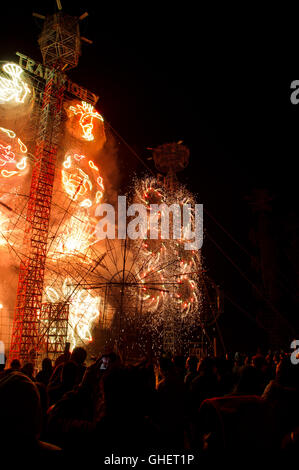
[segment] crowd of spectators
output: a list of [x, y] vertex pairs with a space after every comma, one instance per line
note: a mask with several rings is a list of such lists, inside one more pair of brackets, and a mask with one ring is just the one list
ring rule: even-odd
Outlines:
[[119, 356], [112, 352], [95, 360], [89, 367], [85, 365], [87, 355], [85, 349], [77, 347], [70, 353], [60, 356], [53, 365], [49, 358], [43, 360], [41, 369], [36, 374], [32, 363], [21, 364], [17, 359], [0, 371], [0, 413], [2, 449], [13, 448], [24, 454], [59, 456], [106, 455], [112, 452], [124, 452], [128, 455], [154, 449], [196, 450], [203, 455], [211, 455], [225, 450], [264, 451], [273, 452], [279, 450], [288, 455], [299, 451], [299, 366], [293, 365], [288, 354], [283, 353], [246, 355], [236, 354], [224, 358], [170, 357], [164, 354], [155, 363], [145, 360], [133, 365], [124, 364]]

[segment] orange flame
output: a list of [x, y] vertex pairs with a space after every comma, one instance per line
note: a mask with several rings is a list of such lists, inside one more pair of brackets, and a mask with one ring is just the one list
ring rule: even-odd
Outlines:
[[94, 141], [94, 136], [92, 132], [94, 126], [93, 122], [94, 118], [99, 120], [104, 121], [103, 117], [97, 112], [91, 104], [81, 101], [82, 104], [78, 104], [75, 106], [69, 106], [69, 110], [71, 114], [75, 115], [79, 114], [80, 116], [79, 123], [82, 129], [82, 136], [84, 140], [90, 141]]

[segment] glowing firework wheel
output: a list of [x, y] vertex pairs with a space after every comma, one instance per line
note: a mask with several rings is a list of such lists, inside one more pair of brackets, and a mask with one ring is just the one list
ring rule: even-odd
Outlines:
[[[105, 333], [106, 340], [111, 346], [115, 345], [121, 349], [122, 354], [130, 355], [127, 349], [148, 352], [148, 348], [154, 349], [157, 354], [163, 347], [163, 339], [161, 335], [166, 323], [187, 324], [190, 318], [193, 325], [198, 305], [197, 284], [193, 281], [188, 272], [182, 273], [180, 260], [174, 250], [160, 256], [154, 251], [150, 253], [144, 245], [144, 240], [105, 240], [106, 255], [98, 269], [94, 273], [98, 278], [94, 285], [106, 289], [103, 311], [108, 310], [113, 311], [109, 326]], [[160, 252], [161, 245], [158, 244], [153, 250], [157, 248]], [[180, 340], [177, 332], [176, 343], [178, 344]]]

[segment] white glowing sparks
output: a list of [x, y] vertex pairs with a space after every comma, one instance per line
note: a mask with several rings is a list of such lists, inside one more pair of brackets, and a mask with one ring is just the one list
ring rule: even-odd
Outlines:
[[26, 82], [21, 78], [23, 71], [21, 67], [13, 63], [8, 63], [2, 66], [5, 73], [11, 77], [10, 79], [0, 76], [0, 101], [9, 102], [13, 101], [16, 103], [24, 103], [27, 96], [31, 92]]
[[91, 223], [91, 219], [86, 216], [86, 215], [78, 213], [75, 217], [75, 215], [68, 220], [61, 231], [57, 235], [50, 252], [49, 256], [53, 261], [63, 258], [73, 256], [80, 256], [81, 261], [88, 263], [90, 260], [85, 256], [89, 247], [96, 243], [95, 234], [95, 226]]
[[69, 278], [65, 278], [60, 290], [60, 292], [52, 286], [47, 286], [45, 289], [46, 296], [49, 302], [57, 302], [61, 301], [69, 303], [69, 314], [68, 321], [69, 325], [68, 332], [68, 336], [67, 340], [71, 343], [71, 350], [80, 342], [90, 342], [93, 340], [92, 333], [92, 329], [94, 322], [98, 319], [102, 300], [100, 296], [93, 296], [87, 291], [81, 288], [75, 289], [70, 279]]

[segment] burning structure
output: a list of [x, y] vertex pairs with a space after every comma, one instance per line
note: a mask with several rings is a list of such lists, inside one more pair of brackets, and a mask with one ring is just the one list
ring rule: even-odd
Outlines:
[[[199, 252], [183, 250], [184, 234], [177, 240], [162, 240], [158, 232], [156, 239], [138, 240], [97, 240], [95, 210], [99, 203], [107, 200], [105, 173], [101, 158], [111, 137], [105, 126], [104, 118], [96, 108], [97, 95], [70, 81], [64, 72], [77, 66], [81, 49], [79, 23], [85, 16], [74, 18], [59, 12], [47, 18], [37, 14], [44, 22], [39, 41], [43, 58], [43, 65], [18, 52], [19, 63], [4, 64], [0, 76], [0, 250], [4, 268], [10, 261], [0, 293], [2, 337], [9, 343], [9, 360], [16, 358], [35, 362], [46, 356], [54, 359], [63, 352], [67, 341], [72, 346], [89, 344], [93, 337], [92, 331], [96, 323], [105, 341], [119, 348], [130, 343], [129, 337], [146, 328], [164, 350], [174, 352], [180, 331], [198, 323], [201, 300], [199, 285], [201, 265]], [[186, 167], [190, 153], [186, 147], [180, 143], [161, 146], [154, 150], [154, 159], [158, 171], [166, 173], [165, 179], [147, 178], [137, 181], [132, 195], [133, 201], [143, 204], [149, 212], [151, 203], [174, 203], [194, 205], [193, 196], [176, 181], [176, 172]]]
[[[69, 81], [63, 72], [78, 65], [80, 46], [79, 18], [73, 18], [60, 11], [45, 19], [39, 42], [43, 58], [43, 66], [21, 54], [19, 64], [10, 63], [3, 65], [3, 73], [0, 79], [0, 97], [2, 122], [1, 133], [1, 178], [20, 183], [14, 197], [20, 196], [20, 188], [24, 188], [23, 175], [28, 169], [28, 146], [32, 152], [31, 163], [32, 170], [29, 194], [26, 198], [26, 207], [11, 229], [11, 217], [1, 212], [1, 245], [17, 255], [20, 259], [16, 300], [9, 354], [10, 359], [35, 360], [45, 347], [55, 355], [62, 352], [68, 335], [65, 324], [70, 322], [85, 339], [90, 337], [84, 310], [79, 313], [84, 319], [74, 319], [79, 305], [87, 304], [86, 310], [89, 314], [92, 301], [78, 291], [71, 301], [62, 302], [70, 293], [70, 288], [66, 287], [67, 276], [61, 284], [62, 296], [59, 303], [52, 286], [55, 269], [61, 269], [60, 258], [67, 259], [78, 254], [81, 259], [92, 243], [93, 229], [89, 217], [92, 206], [103, 197], [104, 187], [99, 168], [90, 156], [96, 154], [104, 144], [105, 136], [102, 116], [93, 109], [97, 97]], [[2, 205], [6, 212], [11, 210], [12, 195], [6, 190], [7, 184], [2, 186]], [[15, 116], [20, 111], [30, 124], [26, 126], [22, 125], [17, 118], [12, 119], [12, 108]], [[27, 146], [16, 130], [19, 125], [25, 135], [31, 136]], [[61, 145], [61, 133], [67, 119], [67, 137]], [[92, 319], [96, 316], [93, 306]], [[14, 233], [19, 230], [18, 238]]]

